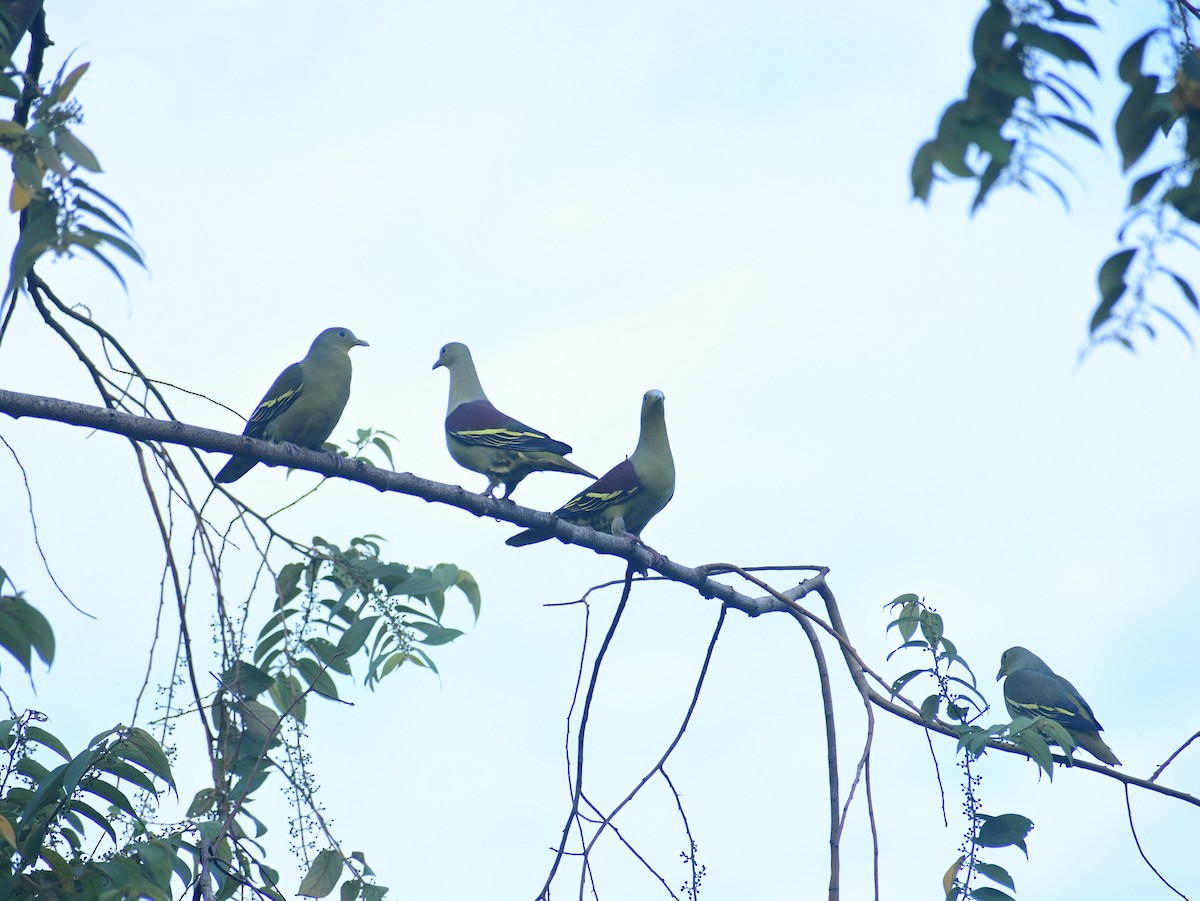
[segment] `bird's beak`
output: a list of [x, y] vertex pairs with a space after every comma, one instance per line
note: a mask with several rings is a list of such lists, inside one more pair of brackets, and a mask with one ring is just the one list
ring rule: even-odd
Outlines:
[[1002, 669], [997, 673], [996, 680], [998, 682], [1004, 677], [1005, 673], [1003, 669]]
[[444, 366], [444, 364], [440, 358], [434, 363], [431, 370], [435, 370], [440, 367]]
[[357, 339], [352, 346], [362, 346], [366, 347], [371, 345], [366, 341], [361, 339]]

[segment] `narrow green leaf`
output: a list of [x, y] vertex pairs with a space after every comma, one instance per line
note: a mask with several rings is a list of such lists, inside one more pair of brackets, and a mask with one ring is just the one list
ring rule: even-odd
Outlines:
[[997, 865], [981, 862], [976, 862], [975, 867], [976, 871], [988, 878], [1011, 889], [1015, 889], [1015, 885], [1012, 878], [1005, 868]]
[[914, 677], [930, 671], [923, 668], [909, 671], [896, 679], [892, 684], [890, 690], [893, 697], [899, 693]]
[[332, 699], [338, 700], [337, 688], [329, 676], [316, 661], [310, 658], [302, 658], [297, 661], [297, 667], [305, 681], [310, 685], [313, 691]]
[[1102, 146], [1102, 142], [1092, 129], [1078, 122], [1063, 116], [1055, 114], [1048, 114], [1047, 118], [1059, 123], [1081, 135], [1094, 143], [1098, 146]]
[[1086, 15], [1065, 8], [1059, 0], [1049, 0], [1049, 4], [1051, 8], [1051, 18], [1064, 23], [1085, 25], [1094, 27], [1098, 27], [1094, 19]]
[[1074, 62], [1082, 64], [1095, 74], [1099, 74], [1094, 62], [1088, 53], [1076, 42], [1062, 33], [1049, 31], [1031, 23], [1026, 23], [1017, 27], [1015, 31], [1018, 40], [1058, 58], [1064, 62]]
[[89, 171], [100, 173], [102, 170], [99, 163], [93, 152], [86, 145], [70, 132], [65, 125], [59, 125], [53, 132], [58, 151]]
[[157, 740], [149, 733], [139, 727], [130, 727], [124, 738], [113, 749], [114, 753], [137, 764], [151, 773], [173, 789], [176, 789], [169, 761]]
[[425, 638], [417, 639], [420, 643], [432, 646], [442, 645], [453, 641], [465, 633], [460, 630], [442, 627], [435, 624], [423, 623], [410, 623], [410, 627], [424, 634]]
[[1188, 301], [1194, 308], [1200, 311], [1200, 300], [1188, 281], [1184, 279], [1179, 275], [1171, 271], [1167, 270], [1169, 275], [1174, 279], [1177, 285]]
[[987, 886], [983, 886], [973, 890], [966, 896], [976, 901], [1015, 901], [1015, 899], [1003, 891]]
[[90, 820], [101, 828], [113, 842], [117, 844], [117, 835], [107, 817], [80, 800], [74, 799], [68, 804], [69, 810]]
[[473, 612], [475, 622], [477, 623], [480, 615], [482, 599], [479, 586], [472, 574], [460, 568], [454, 585], [465, 594]]

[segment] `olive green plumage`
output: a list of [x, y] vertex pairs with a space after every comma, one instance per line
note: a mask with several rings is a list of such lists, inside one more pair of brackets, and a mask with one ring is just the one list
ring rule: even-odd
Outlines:
[[554, 471], [578, 474], [595, 479], [595, 475], [566, 459], [564, 455], [572, 451], [571, 446], [502, 413], [491, 404], [482, 388], [469, 349], [463, 343], [453, 342], [443, 347], [433, 368], [446, 367], [450, 374], [449, 400], [445, 428], [447, 445], [452, 458], [463, 467], [488, 476], [488, 484], [483, 494], [489, 498], [500, 484], [505, 486], [504, 498], [508, 498], [523, 479], [535, 471]]
[[[665, 423], [665, 401], [662, 391], [650, 390], [643, 396], [639, 440], [633, 454], [554, 512], [556, 516], [574, 523], [612, 534], [637, 537], [652, 518], [663, 509], [673, 496], [675, 485], [675, 468]], [[530, 529], [512, 536], [506, 543], [511, 546], [524, 546], [549, 539], [549, 534]]]
[[1055, 673], [1041, 658], [1020, 646], [1010, 648], [1003, 653], [997, 681], [1007, 676], [1003, 689], [1006, 706], [1011, 716], [1044, 717], [1060, 724], [1075, 741], [1078, 747], [1086, 750], [1102, 762], [1114, 766], [1120, 765], [1120, 761], [1098, 734], [1103, 730], [1088, 704], [1070, 682]]
[[[334, 327], [322, 331], [313, 342], [304, 359], [287, 367], [278, 377], [252, 413], [243, 432], [245, 436], [318, 450], [333, 432], [349, 398], [352, 370], [348, 352], [354, 346], [369, 346], [346, 328]], [[258, 462], [252, 458], [232, 456], [215, 478], [218, 483], [235, 482]]]

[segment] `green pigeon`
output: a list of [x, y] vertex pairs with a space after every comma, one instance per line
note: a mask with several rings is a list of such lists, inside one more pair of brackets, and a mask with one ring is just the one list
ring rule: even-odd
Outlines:
[[[554, 512], [559, 518], [600, 531], [637, 539], [648, 522], [672, 499], [675, 486], [675, 467], [665, 424], [664, 395], [660, 390], [650, 390], [643, 396], [639, 440], [633, 454]], [[531, 529], [515, 534], [505, 542], [511, 546], [523, 546], [547, 540], [551, 535]]]
[[468, 346], [453, 341], [443, 347], [433, 368], [446, 367], [450, 374], [449, 400], [445, 428], [447, 445], [452, 458], [464, 468], [486, 475], [489, 481], [483, 496], [491, 497], [498, 485], [505, 485], [504, 499], [509, 498], [519, 483], [529, 474], [539, 471], [554, 471], [578, 474], [595, 479], [594, 474], [565, 459], [564, 455], [572, 452], [572, 447], [501, 412], [491, 404], [482, 388]]
[[1112, 766], [1120, 765], [1119, 759], [1099, 735], [1102, 728], [1088, 704], [1070, 682], [1053, 672], [1043, 660], [1025, 648], [1017, 646], [1008, 649], [1002, 655], [997, 681], [1007, 676], [1003, 689], [1006, 706], [1011, 716], [1045, 717], [1061, 725], [1075, 741], [1078, 747], [1085, 749], [1098, 759]]
[[[278, 377], [252, 413], [243, 431], [244, 436], [319, 450], [333, 432], [349, 398], [352, 370], [348, 352], [354, 346], [369, 346], [346, 327], [332, 327], [324, 330], [316, 337], [304, 359], [287, 367]], [[234, 455], [215, 477], [217, 483], [235, 482], [259, 462], [251, 458]]]

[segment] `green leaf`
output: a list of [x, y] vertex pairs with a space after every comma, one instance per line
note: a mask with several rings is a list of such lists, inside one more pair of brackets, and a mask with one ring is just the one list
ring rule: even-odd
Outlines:
[[1059, 0], [1049, 0], [1049, 4], [1051, 8], [1051, 18], [1064, 23], [1085, 25], [1094, 27], [1098, 27], [1094, 19], [1088, 16], [1065, 8]]
[[212, 809], [217, 799], [218, 795], [215, 789], [209, 787], [198, 790], [187, 810], [187, 816], [190, 818], [196, 818], [206, 813]]
[[1158, 80], [1156, 76], [1147, 75], [1139, 78], [1134, 82], [1115, 120], [1115, 130], [1118, 146], [1122, 154], [1124, 171], [1128, 171], [1143, 155], [1152, 141], [1159, 126], [1170, 118], [1160, 112], [1156, 103]]
[[298, 888], [297, 894], [319, 898], [324, 897], [331, 893], [341, 875], [342, 865], [341, 858], [335, 850], [325, 849], [319, 853]]
[[1168, 274], [1174, 279], [1177, 285], [1188, 301], [1195, 309], [1200, 310], [1200, 299], [1192, 288], [1190, 283], [1174, 272], [1167, 270]]
[[116, 787], [95, 777], [89, 777], [80, 781], [79, 785], [80, 789], [92, 793], [105, 800], [111, 805], [127, 815], [134, 821], [140, 821], [140, 816], [127, 796]]
[[1047, 53], [1065, 62], [1074, 62], [1081, 63], [1094, 73], [1099, 74], [1095, 64], [1090, 56], [1080, 45], [1070, 38], [1058, 32], [1048, 31], [1030, 23], [1026, 23], [1017, 27], [1015, 31], [1018, 40]]
[[461, 590], [466, 597], [472, 609], [475, 623], [477, 622], [481, 611], [481, 591], [475, 578], [467, 571], [458, 569], [454, 586]]
[[453, 641], [465, 633], [460, 630], [442, 627], [438, 625], [429, 623], [409, 623], [409, 627], [423, 633], [425, 637], [417, 640], [423, 644], [433, 646], [445, 644]]
[[281, 673], [276, 679], [270, 690], [271, 699], [281, 714], [287, 713], [295, 718], [299, 722], [305, 722], [306, 702], [302, 695], [303, 689], [298, 679], [293, 675], [286, 675]]
[[99, 162], [92, 151], [68, 130], [65, 125], [59, 125], [53, 131], [57, 150], [87, 170], [98, 173], [102, 171]]
[[342, 884], [340, 891], [340, 901], [354, 901], [358, 898], [362, 888], [362, 883], [360, 879], [349, 880]]
[[934, 141], [927, 141], [918, 150], [913, 159], [910, 176], [914, 198], [927, 203], [934, 179], [933, 165], [937, 158], [937, 149]]
[[890, 690], [892, 696], [899, 694], [902, 689], [914, 678], [919, 675], [930, 672], [928, 669], [921, 668], [910, 671], [899, 677], [892, 683]]
[[1017, 846], [1027, 853], [1024, 840], [1033, 827], [1032, 821], [1022, 815], [1009, 813], [997, 816], [979, 815], [982, 824], [973, 840], [976, 845], [983, 847], [996, 847]]
[[69, 810], [90, 820], [101, 828], [115, 844], [117, 840], [117, 835], [107, 817], [82, 801], [76, 799], [69, 802]]
[[173, 778], [169, 761], [157, 740], [149, 733], [139, 727], [130, 727], [124, 738], [111, 749], [120, 756], [137, 764], [151, 773], [173, 789], [177, 791]]
[[365, 885], [363, 889], [363, 901], [381, 901], [388, 890], [386, 886], [372, 885]]
[[334, 700], [338, 699], [337, 689], [331, 678], [316, 661], [310, 658], [301, 658], [295, 663], [301, 675], [310, 686], [314, 692]]
[[1157, 28], [1147, 32], [1130, 44], [1123, 54], [1118, 64], [1118, 74], [1121, 80], [1132, 86], [1142, 77], [1141, 69], [1145, 49], [1149, 40], [1162, 30]]
[[36, 651], [39, 658], [49, 666], [53, 661], [55, 646], [53, 630], [44, 616], [20, 596], [0, 597], [0, 644], [19, 660], [27, 673], [32, 673], [32, 652]]
[[347, 659], [358, 652], [364, 645], [376, 623], [380, 620], [378, 615], [360, 618], [348, 629], [344, 632], [338, 642], [337, 649]]
[[58, 239], [57, 223], [58, 205], [43, 192], [39, 192], [26, 209], [26, 219], [15, 247], [10, 264], [10, 277], [3, 297], [11, 296], [46, 250]]
[[971, 206], [971, 212], [974, 213], [983, 203], [991, 189], [1004, 171], [1005, 165], [993, 158], [979, 179], [980, 186]]
[[1012, 878], [1005, 868], [997, 865], [980, 862], [976, 862], [975, 867], [976, 871], [988, 878], [1011, 889], [1015, 889], [1015, 885]]
[[273, 677], [268, 673], [257, 667], [240, 660], [221, 674], [221, 683], [239, 697], [248, 700], [253, 699], [263, 692], [269, 690], [274, 681]]
[[247, 733], [255, 742], [262, 744], [273, 738], [280, 721], [280, 715], [266, 705], [254, 700], [245, 700], [241, 705], [243, 722]]
[[333, 643], [321, 637], [316, 637], [305, 640], [304, 644], [315, 654], [318, 659], [330, 669], [347, 676], [352, 672], [349, 663], [345, 657]]
[[304, 570], [303, 564], [293, 562], [285, 565], [281, 570], [276, 580], [277, 603], [281, 607], [300, 594], [299, 582]]
[[923, 611], [920, 615], [920, 627], [922, 634], [931, 648], [937, 646], [942, 636], [944, 629], [943, 618], [935, 612], [929, 611]]
[[1094, 143], [1098, 146], [1102, 146], [1102, 142], [1093, 130], [1086, 126], [1078, 122], [1057, 114], [1048, 114], [1046, 118], [1059, 123], [1081, 135]]
[[983, 886], [973, 890], [966, 896], [977, 901], [1016, 901], [1011, 896], [1004, 892], [988, 886]]
[[[940, 704], [940, 695], [934, 694], [927, 697], [920, 705], [920, 714], [923, 720], [927, 722], [931, 722], [936, 718]], [[897, 693], [893, 691], [893, 695]]]
[[1164, 167], [1139, 178], [1135, 181], [1131, 189], [1128, 207], [1133, 207], [1140, 203], [1153, 188], [1161, 177], [1171, 167]]
[[40, 727], [30, 724], [25, 731], [25, 736], [28, 741], [35, 742], [51, 749], [65, 760], [71, 760], [72, 756], [64, 744], [55, 736]]
[[972, 47], [973, 58], [977, 67], [986, 67], [996, 55], [1003, 54], [1005, 39], [1012, 25], [1012, 20], [1008, 10], [1003, 3], [989, 3], [980, 16], [973, 34]]
[[1136, 248], [1129, 248], [1113, 254], [1102, 264], [1098, 276], [1098, 285], [1102, 299], [1094, 313], [1089, 327], [1092, 334], [1111, 317], [1114, 307], [1126, 291], [1125, 274], [1136, 253]]

